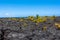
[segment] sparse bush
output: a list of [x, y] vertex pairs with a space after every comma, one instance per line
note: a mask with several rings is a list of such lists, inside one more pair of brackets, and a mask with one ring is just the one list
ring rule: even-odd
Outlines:
[[55, 18], [55, 16], [51, 16], [50, 19], [50, 20], [54, 20]]
[[24, 27], [28, 27], [26, 26], [29, 24], [25, 23], [23, 25]]
[[22, 19], [18, 20], [21, 22], [24, 20]]
[[45, 25], [43, 28], [43, 30], [44, 32], [47, 28]]
[[34, 16], [29, 16], [28, 19], [32, 21], [34, 20]]
[[55, 23], [55, 25], [59, 30], [60, 28], [60, 24], [59, 23]]

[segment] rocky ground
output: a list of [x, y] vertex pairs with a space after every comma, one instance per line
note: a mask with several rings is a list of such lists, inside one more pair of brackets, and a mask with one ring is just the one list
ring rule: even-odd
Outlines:
[[[15, 21], [13, 20], [9, 20], [6, 18], [0, 18], [0, 40], [60, 40], [60, 30], [56, 28], [55, 23], [56, 22], [60, 23], [58, 22], [60, 22], [60, 17], [56, 17], [55, 20], [47, 20], [46, 22], [40, 23], [37, 25], [35, 25], [37, 24], [28, 20], [24, 22]], [[22, 25], [25, 23], [29, 24], [26, 26]], [[44, 28], [42, 27], [46, 26], [46, 30], [44, 30]]]

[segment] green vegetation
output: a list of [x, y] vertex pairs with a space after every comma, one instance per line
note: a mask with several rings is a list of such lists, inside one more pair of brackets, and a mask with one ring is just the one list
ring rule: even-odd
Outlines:
[[[54, 20], [55, 18], [55, 16], [39, 16], [37, 13], [36, 17], [34, 16], [29, 16], [25, 18], [24, 17], [18, 18], [8, 18], [8, 20], [16, 21], [20, 22], [24, 22], [24, 23], [23, 25], [25, 26], [29, 25], [25, 23], [26, 22], [30, 21], [36, 23], [37, 26], [39, 23], [43, 23], [47, 21], [49, 19], [50, 20]], [[44, 28], [45, 30], [45, 27]]]

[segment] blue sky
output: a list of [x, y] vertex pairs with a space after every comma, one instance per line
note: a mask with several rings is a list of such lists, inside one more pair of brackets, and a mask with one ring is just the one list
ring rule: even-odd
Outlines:
[[39, 14], [41, 16], [50, 16], [55, 15], [56, 16], [60, 16], [60, 1], [58, 0], [0, 0], [0, 17], [19, 17], [32, 16], [36, 16], [34, 15]]

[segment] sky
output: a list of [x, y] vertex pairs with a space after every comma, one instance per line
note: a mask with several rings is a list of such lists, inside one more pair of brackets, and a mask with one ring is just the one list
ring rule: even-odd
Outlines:
[[0, 17], [21, 17], [32, 16], [36, 16], [36, 14], [40, 15], [41, 16], [51, 16], [55, 15], [56, 16], [60, 16], [60, 0], [0, 0]]

